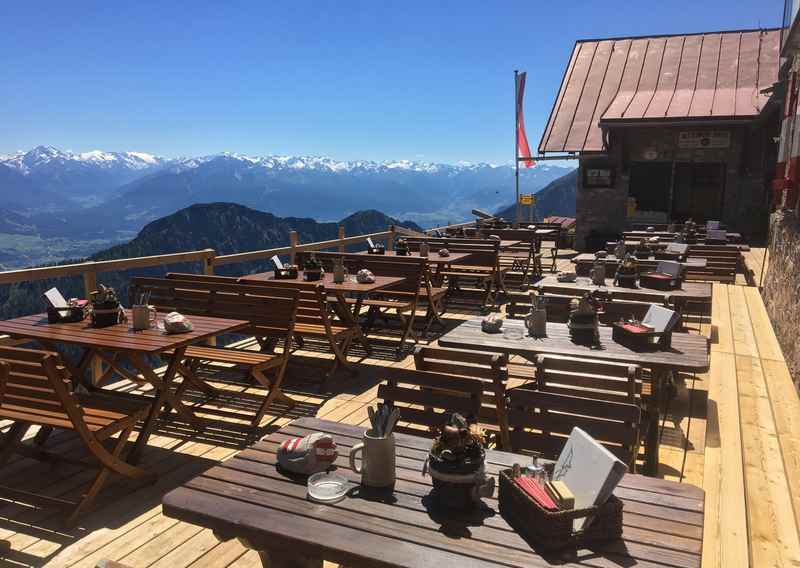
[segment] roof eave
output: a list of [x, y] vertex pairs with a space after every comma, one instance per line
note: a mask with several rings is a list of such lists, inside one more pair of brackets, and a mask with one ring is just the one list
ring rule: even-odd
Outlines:
[[598, 124], [603, 128], [644, 127], [685, 126], [715, 126], [738, 125], [746, 124], [754, 121], [759, 118], [759, 114], [745, 116], [691, 117], [650, 118], [634, 119], [601, 119]]

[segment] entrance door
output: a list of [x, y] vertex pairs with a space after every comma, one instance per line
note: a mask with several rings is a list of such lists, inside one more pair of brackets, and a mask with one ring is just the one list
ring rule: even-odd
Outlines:
[[710, 220], [719, 220], [721, 216], [724, 193], [725, 173], [724, 163], [676, 163], [674, 189], [672, 205], [672, 220], [681, 222], [690, 218], [700, 223]]
[[636, 199], [636, 206], [638, 211], [655, 211], [662, 212], [668, 215], [670, 208], [670, 189], [672, 178], [672, 162], [632, 162], [630, 168], [629, 196]]

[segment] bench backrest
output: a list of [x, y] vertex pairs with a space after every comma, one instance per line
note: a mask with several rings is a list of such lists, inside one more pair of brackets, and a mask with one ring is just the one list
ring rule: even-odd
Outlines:
[[410, 250], [418, 251], [422, 241], [427, 241], [431, 251], [437, 251], [445, 247], [452, 253], [470, 253], [469, 257], [453, 263], [453, 265], [464, 264], [475, 266], [497, 267], [500, 245], [500, 241], [491, 239], [445, 238], [422, 238], [410, 237], [406, 239]]
[[418, 346], [414, 352], [414, 363], [417, 370], [444, 374], [482, 381], [484, 385], [481, 408], [478, 416], [479, 422], [483, 425], [489, 425], [493, 428], [499, 426], [496, 404], [498, 397], [504, 400], [505, 392], [505, 386], [508, 379], [508, 356], [504, 354], [491, 353], [468, 350], [461, 350], [436, 347], [426, 347]]
[[331, 270], [336, 261], [341, 260], [351, 274], [355, 274], [361, 269], [367, 269], [377, 276], [398, 277], [404, 280], [381, 290], [411, 292], [418, 294], [420, 287], [425, 285], [428, 268], [428, 261], [424, 258], [405, 256], [370, 255], [351, 253], [327, 252], [316, 252], [316, 257], [323, 265], [326, 270]]
[[640, 408], [636, 404], [613, 402], [582, 397], [578, 397], [538, 390], [517, 388], [510, 391], [509, 418], [512, 448], [514, 452], [527, 451], [537, 452], [547, 459], [557, 459], [573, 427], [579, 427], [613, 453], [626, 464], [631, 465], [635, 462], [638, 446], [641, 415]]
[[260, 336], [286, 336], [290, 344], [299, 305], [299, 294], [296, 290], [266, 288], [258, 285], [242, 284], [232, 278], [213, 276], [171, 273], [165, 278], [134, 277], [131, 281], [130, 293], [132, 299], [145, 292], [150, 292], [149, 303], [161, 311], [177, 311], [187, 316], [196, 315], [249, 320], [251, 326], [241, 332]]
[[0, 411], [0, 418], [38, 424], [37, 417], [46, 418], [51, 421], [59, 415], [65, 415], [64, 428], [72, 427], [85, 435], [89, 433], [83, 421], [83, 413], [72, 393], [72, 386], [69, 375], [60, 364], [60, 356], [55, 352], [14, 347], [0, 346]]
[[257, 287], [281, 290], [295, 290], [298, 294], [298, 305], [295, 323], [315, 326], [322, 325], [327, 335], [332, 335], [332, 325], [330, 303], [323, 283], [305, 283], [290, 281], [272, 280], [254, 282], [249, 283]]
[[[621, 318], [635, 318], [641, 320], [647, 312], [653, 300], [652, 295], [643, 301], [633, 300], [614, 299], [603, 303], [603, 312], [599, 314], [600, 322], [605, 323], [612, 323], [617, 321]], [[559, 322], [567, 322], [571, 308], [571, 300], [582, 297], [583, 293], [578, 291], [573, 294], [564, 290], [557, 293], [547, 293], [540, 295], [546, 301], [545, 308], [548, 321]]]
[[536, 358], [536, 387], [540, 390], [562, 394], [620, 402], [639, 403], [642, 390], [641, 366], [562, 356], [541, 355]]
[[478, 380], [441, 373], [398, 368], [389, 368], [382, 370], [387, 381], [378, 387], [378, 396], [384, 403], [400, 408], [400, 418], [394, 431], [411, 433], [431, 437], [436, 435], [430, 428], [440, 428], [446, 423], [448, 414], [452, 412], [457, 412], [463, 415], [471, 422], [475, 422], [479, 419], [484, 383]]

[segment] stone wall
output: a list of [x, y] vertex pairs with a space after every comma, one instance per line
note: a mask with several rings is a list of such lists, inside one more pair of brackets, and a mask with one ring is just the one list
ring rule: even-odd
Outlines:
[[800, 278], [800, 220], [794, 212], [779, 212], [772, 215], [770, 226], [771, 238], [769, 254], [769, 266], [765, 278], [763, 291], [764, 301], [788, 366], [796, 385], [800, 386], [800, 341], [797, 336], [800, 331]]

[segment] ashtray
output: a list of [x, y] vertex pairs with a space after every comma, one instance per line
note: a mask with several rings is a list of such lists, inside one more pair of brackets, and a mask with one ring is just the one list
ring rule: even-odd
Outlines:
[[350, 488], [350, 484], [346, 478], [334, 472], [320, 472], [309, 476], [307, 483], [307, 493], [308, 499], [315, 502], [332, 504], [341, 501], [346, 495]]

